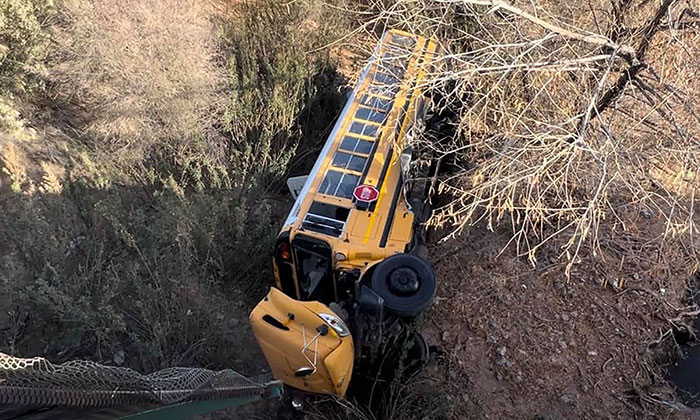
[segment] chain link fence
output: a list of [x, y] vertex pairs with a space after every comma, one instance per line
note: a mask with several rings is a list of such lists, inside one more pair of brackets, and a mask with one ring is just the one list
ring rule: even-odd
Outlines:
[[271, 389], [279, 385], [269, 374], [248, 378], [232, 370], [213, 371], [208, 369], [173, 367], [145, 375], [128, 368], [108, 366], [88, 361], [71, 361], [61, 364], [53, 364], [44, 358], [18, 358], [0, 352], [0, 405], [15, 404], [33, 406], [98, 407], [146, 404], [169, 405], [183, 402], [254, 396], [267, 397]]

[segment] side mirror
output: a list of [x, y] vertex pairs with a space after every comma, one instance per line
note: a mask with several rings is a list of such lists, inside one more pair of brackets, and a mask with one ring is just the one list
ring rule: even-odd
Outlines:
[[361, 312], [369, 314], [378, 318], [382, 317], [384, 305], [384, 299], [380, 296], [373, 290], [367, 286], [363, 285], [360, 290], [360, 292], [357, 300], [358, 300], [359, 307]]
[[296, 199], [301, 192], [309, 176], [307, 175], [300, 176], [294, 177], [287, 179], [287, 185], [291, 195], [293, 199]]
[[295, 376], [298, 377], [305, 377], [310, 375], [314, 373], [315, 369], [311, 367], [301, 367], [295, 371]]

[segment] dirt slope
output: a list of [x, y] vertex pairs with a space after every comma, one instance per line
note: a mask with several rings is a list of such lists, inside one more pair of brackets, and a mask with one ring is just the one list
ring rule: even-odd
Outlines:
[[[507, 232], [495, 233], [475, 228], [459, 238], [435, 245], [431, 251], [441, 284], [439, 299], [429, 317], [434, 340], [439, 340], [446, 353], [446, 364], [436, 369], [443, 387], [452, 396], [455, 418], [622, 418], [639, 417], [683, 418], [692, 415], [689, 410], [675, 401], [671, 390], [658, 373], [673, 342], [665, 305], [682, 305], [685, 283], [682, 272], [663, 269], [653, 263], [653, 252], [637, 251], [635, 261], [611, 258], [606, 267], [620, 267], [619, 273], [605, 273], [601, 268], [585, 262], [575, 268], [569, 280], [563, 275], [563, 265], [550, 258], [534, 269], [509, 248], [499, 256], [508, 237]], [[617, 279], [627, 280], [619, 290], [611, 286]], [[601, 280], [610, 279], [608, 286], [601, 287]]]

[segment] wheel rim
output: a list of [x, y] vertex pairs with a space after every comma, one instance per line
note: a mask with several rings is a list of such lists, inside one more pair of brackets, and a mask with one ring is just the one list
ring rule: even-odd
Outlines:
[[388, 289], [394, 294], [401, 296], [410, 296], [416, 293], [420, 286], [420, 280], [417, 272], [411, 268], [405, 267], [401, 267], [392, 271], [388, 277]]

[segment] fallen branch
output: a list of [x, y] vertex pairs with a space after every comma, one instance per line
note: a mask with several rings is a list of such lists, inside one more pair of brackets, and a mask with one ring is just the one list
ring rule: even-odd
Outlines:
[[632, 47], [625, 45], [621, 45], [602, 35], [598, 34], [586, 34], [574, 32], [555, 25], [539, 18], [507, 2], [500, 0], [441, 0], [437, 3], [459, 3], [483, 6], [492, 6], [487, 13], [493, 13], [497, 11], [505, 11], [517, 16], [528, 20], [538, 25], [559, 35], [572, 39], [592, 44], [603, 46], [617, 51], [622, 55], [627, 55], [634, 58], [635, 51]]
[[582, 64], [590, 63], [608, 60], [613, 56], [609, 54], [604, 54], [595, 56], [566, 60], [544, 61], [530, 63], [516, 63], [499, 66], [478, 67], [470, 69], [461, 70], [450, 74], [451, 78], [458, 78], [470, 74], [482, 74], [515, 70], [524, 70], [528, 71], [535, 70], [550, 70], [554, 69], [563, 70], [569, 70], [580, 69]]
[[643, 62], [648, 48], [654, 36], [658, 31], [663, 17], [667, 14], [669, 8], [675, 0], [665, 0], [656, 12], [653, 18], [649, 21], [644, 30], [644, 34], [639, 45], [632, 54], [639, 62], [630, 66], [624, 74], [620, 76], [614, 86], [609, 89], [603, 96], [596, 106], [598, 112], [600, 113], [612, 104], [620, 95], [628, 83], [636, 79], [639, 73], [647, 67], [647, 64]]

